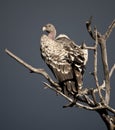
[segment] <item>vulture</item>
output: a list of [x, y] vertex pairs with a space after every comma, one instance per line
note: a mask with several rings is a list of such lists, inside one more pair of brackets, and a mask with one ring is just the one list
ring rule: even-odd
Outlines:
[[87, 50], [82, 48], [82, 46], [79, 46], [65, 34], [60, 34], [60, 35], [56, 37], [56, 30], [55, 26], [50, 23], [42, 27], [43, 32], [45, 32], [41, 37], [41, 45], [40, 49], [41, 51], [41, 55], [43, 59], [48, 66], [50, 68], [58, 82], [60, 84], [61, 90], [66, 96], [72, 97], [74, 98], [79, 92], [82, 88], [83, 84], [83, 75], [85, 70], [85, 66], [88, 59], [88, 52]]

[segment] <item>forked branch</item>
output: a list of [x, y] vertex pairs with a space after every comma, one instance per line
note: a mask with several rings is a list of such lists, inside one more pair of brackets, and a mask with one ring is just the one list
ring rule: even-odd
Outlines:
[[115, 26], [115, 19], [108, 28], [104, 35], [100, 35], [102, 34], [97, 31], [97, 36], [94, 30], [92, 30], [91, 26], [92, 18], [91, 18], [86, 22], [86, 26], [89, 33], [91, 37], [95, 40], [96, 40], [96, 35], [101, 49], [101, 55], [103, 67], [104, 77], [105, 82], [105, 86], [106, 90], [104, 91], [106, 92], [105, 97], [105, 101], [108, 105], [109, 104], [110, 98], [110, 80], [109, 71], [108, 60], [107, 56], [106, 43], [107, 38], [109, 37], [112, 31]]
[[115, 26], [115, 19], [114, 19], [110, 26], [108, 28], [104, 35], [105, 39], [107, 40], [109, 37], [111, 33]]

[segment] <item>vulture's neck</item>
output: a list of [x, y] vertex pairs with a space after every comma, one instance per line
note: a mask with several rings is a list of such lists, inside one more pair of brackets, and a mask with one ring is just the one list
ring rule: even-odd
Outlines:
[[48, 37], [52, 39], [53, 40], [55, 40], [56, 35], [56, 31], [55, 30], [51, 32], [48, 34]]

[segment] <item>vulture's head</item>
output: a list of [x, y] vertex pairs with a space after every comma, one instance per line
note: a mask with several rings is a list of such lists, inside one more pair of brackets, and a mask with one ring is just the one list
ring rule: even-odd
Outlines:
[[48, 37], [49, 37], [54, 40], [56, 36], [56, 30], [54, 26], [55, 25], [49, 24], [45, 24], [47, 25], [43, 26], [42, 30], [48, 33]]

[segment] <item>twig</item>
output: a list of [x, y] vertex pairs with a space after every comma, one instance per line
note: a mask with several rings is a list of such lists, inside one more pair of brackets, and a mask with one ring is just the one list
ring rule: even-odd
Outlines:
[[89, 33], [93, 40], [94, 39], [95, 41], [95, 37], [91, 27], [92, 19], [92, 15], [88, 21], [86, 21], [86, 27]]
[[110, 112], [115, 113], [115, 109], [114, 109], [107, 105], [106, 107]]
[[111, 77], [115, 69], [115, 64], [114, 64], [111, 69], [109, 73], [109, 77]]
[[104, 35], [105, 39], [107, 40], [107, 39], [110, 35], [115, 26], [115, 19], [114, 19], [111, 24], [108, 28], [105, 34]]
[[90, 106], [94, 106], [95, 105], [94, 102], [95, 101], [93, 101], [86, 95], [84, 95], [84, 97], [86, 101], [85, 102]]
[[85, 44], [84, 49], [92, 50], [95, 50], [95, 47], [87, 46]]

